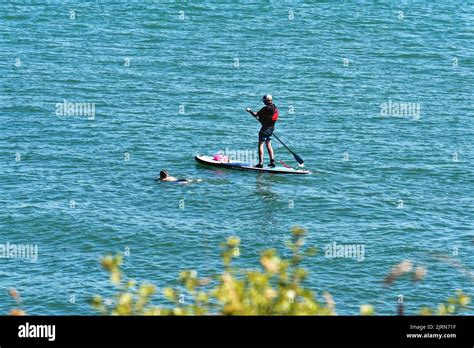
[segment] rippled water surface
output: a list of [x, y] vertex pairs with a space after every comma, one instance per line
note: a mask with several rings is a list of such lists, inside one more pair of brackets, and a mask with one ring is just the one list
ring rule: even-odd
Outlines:
[[[4, 289], [15, 287], [20, 291], [30, 314], [93, 314], [86, 300], [93, 294], [107, 292], [110, 287], [98, 261], [104, 253], [131, 251], [124, 265], [129, 276], [163, 286], [173, 285], [180, 269], [195, 268], [205, 276], [220, 270], [219, 243], [232, 234], [242, 239], [240, 266], [257, 267], [259, 251], [273, 247], [283, 252], [290, 228], [297, 224], [310, 230], [306, 245], [319, 247], [319, 255], [304, 262], [311, 274], [306, 284], [320, 295], [325, 290], [331, 291], [339, 314], [359, 314], [359, 304], [373, 303], [378, 314], [395, 314], [397, 296], [403, 293], [407, 312], [413, 314], [423, 305], [435, 306], [459, 289], [474, 294], [474, 209], [473, 130], [474, 40], [472, 3], [452, 1], [435, 4], [408, 1], [390, 4], [274, 1], [218, 1], [176, 2], [154, 1], [137, 3], [1, 2], [0, 9], [0, 243], [26, 243], [38, 245], [38, 261], [0, 258], [0, 312], [5, 313], [14, 305]], [[277, 134], [304, 159], [313, 176], [257, 175], [253, 173], [213, 170], [195, 164], [194, 154], [212, 154], [220, 150], [255, 150], [258, 125], [243, 109], [260, 107], [262, 94], [271, 93], [280, 111]], [[429, 269], [425, 281], [415, 284], [405, 277], [387, 289], [381, 282], [391, 267], [405, 259]], [[325, 257], [324, 246], [331, 243], [364, 245], [363, 260]], [[95, 104], [95, 117], [58, 116], [56, 104], [64, 101]], [[176, 176], [203, 180], [187, 185], [157, 183], [153, 179], [163, 167]], [[382, 113], [383, 103], [414, 103], [420, 114]], [[277, 158], [293, 165], [294, 161], [282, 146], [274, 142]], [[74, 293], [77, 303], [69, 303]]]

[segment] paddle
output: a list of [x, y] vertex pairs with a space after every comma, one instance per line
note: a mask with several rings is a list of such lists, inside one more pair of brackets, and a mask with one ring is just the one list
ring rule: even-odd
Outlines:
[[[304, 160], [294, 152], [282, 141], [277, 137], [275, 133], [273, 133], [273, 135], [288, 151], [293, 155], [295, 159], [300, 165], [300, 166], [304, 166]], [[256, 118], [257, 117], [252, 114], [252, 110], [249, 108], [247, 108], [246, 111]]]

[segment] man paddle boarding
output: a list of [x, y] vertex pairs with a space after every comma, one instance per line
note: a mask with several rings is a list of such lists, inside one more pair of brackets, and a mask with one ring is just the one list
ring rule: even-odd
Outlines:
[[278, 118], [278, 111], [277, 107], [273, 103], [272, 96], [268, 94], [263, 96], [262, 100], [265, 105], [260, 111], [256, 112], [252, 111], [249, 107], [245, 110], [259, 120], [262, 126], [259, 132], [258, 151], [259, 162], [256, 166], [256, 168], [263, 168], [263, 158], [264, 152], [263, 145], [265, 142], [270, 159], [268, 167], [275, 168], [275, 160], [274, 153], [273, 149], [271, 145], [271, 137], [273, 134], [276, 122]]

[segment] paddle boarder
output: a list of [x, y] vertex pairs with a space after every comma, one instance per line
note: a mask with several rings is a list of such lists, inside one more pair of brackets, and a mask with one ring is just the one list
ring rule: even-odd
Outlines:
[[175, 177], [169, 175], [168, 171], [166, 170], [161, 170], [160, 173], [159, 177], [157, 177], [157, 180], [161, 181], [172, 182], [178, 182], [187, 183], [190, 182], [186, 179], [179, 179]]
[[276, 122], [278, 118], [278, 111], [277, 107], [273, 103], [272, 96], [268, 94], [263, 96], [262, 100], [265, 105], [260, 111], [256, 112], [252, 111], [249, 107], [245, 110], [259, 120], [262, 126], [259, 132], [258, 151], [259, 162], [256, 166], [256, 168], [263, 168], [263, 157], [264, 153], [263, 144], [265, 143], [270, 158], [270, 162], [267, 167], [275, 168], [275, 161], [274, 152], [271, 143], [271, 137], [273, 134]]

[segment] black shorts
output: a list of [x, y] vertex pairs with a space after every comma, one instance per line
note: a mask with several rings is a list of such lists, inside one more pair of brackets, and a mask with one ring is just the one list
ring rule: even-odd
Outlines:
[[270, 141], [273, 134], [274, 128], [272, 127], [267, 127], [269, 128], [264, 128], [260, 129], [259, 134], [259, 141]]

